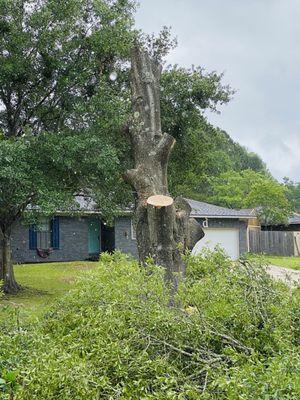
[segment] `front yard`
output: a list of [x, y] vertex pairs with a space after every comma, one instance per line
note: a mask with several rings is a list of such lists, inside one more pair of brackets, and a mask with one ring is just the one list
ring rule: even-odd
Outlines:
[[266, 259], [269, 264], [278, 266], [292, 269], [296, 270], [300, 270], [300, 257], [293, 257], [273, 256], [266, 256]]
[[[77, 278], [86, 271], [96, 267], [97, 262], [81, 261], [75, 261], [75, 262], [53, 263], [30, 264], [22, 265], [16, 265], [14, 269], [17, 282], [22, 285], [23, 289], [17, 295], [5, 296], [0, 303], [1, 307], [10, 306], [12, 305], [18, 309], [21, 318], [32, 317], [38, 316], [51, 306], [54, 301], [61, 296], [73, 286]], [[2, 313], [0, 307], [0, 319]]]

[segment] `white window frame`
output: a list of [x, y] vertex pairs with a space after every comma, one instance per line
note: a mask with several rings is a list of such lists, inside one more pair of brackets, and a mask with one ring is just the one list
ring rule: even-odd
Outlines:
[[36, 230], [37, 236], [37, 248], [50, 248], [51, 244], [51, 229], [50, 220], [47, 218], [40, 218], [40, 220], [37, 224]]
[[131, 238], [132, 240], [136, 240], [136, 230], [134, 226], [133, 220], [131, 218]]

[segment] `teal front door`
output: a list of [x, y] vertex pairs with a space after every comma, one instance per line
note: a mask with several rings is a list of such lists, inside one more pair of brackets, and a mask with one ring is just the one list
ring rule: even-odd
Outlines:
[[100, 228], [100, 220], [96, 218], [89, 218], [88, 242], [89, 252], [89, 254], [93, 254], [100, 253], [100, 233], [101, 235]]

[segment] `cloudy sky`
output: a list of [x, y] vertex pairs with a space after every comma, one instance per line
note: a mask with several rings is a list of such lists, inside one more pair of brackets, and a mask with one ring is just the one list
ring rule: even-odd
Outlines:
[[281, 180], [285, 175], [296, 181], [300, 181], [300, 7], [300, 0], [140, 0], [140, 6], [136, 15], [137, 26], [147, 32], [158, 32], [163, 25], [171, 26], [174, 34], [178, 39], [178, 46], [168, 57], [168, 63], [176, 63], [189, 68], [192, 64], [203, 66], [209, 71], [225, 72], [224, 83], [228, 83], [237, 91], [231, 103], [221, 108], [221, 115], [209, 115], [209, 120], [227, 131], [232, 138], [261, 156], [274, 176]]

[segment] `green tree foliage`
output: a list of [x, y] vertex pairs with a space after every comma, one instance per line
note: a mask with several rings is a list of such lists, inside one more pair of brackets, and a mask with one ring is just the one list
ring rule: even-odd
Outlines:
[[262, 222], [266, 224], [271, 223], [285, 223], [291, 212], [291, 206], [287, 198], [287, 191], [284, 185], [280, 184], [276, 180], [261, 173], [249, 169], [241, 172], [231, 171], [224, 173], [217, 177], [212, 179], [211, 184], [212, 190], [210, 200], [215, 203], [230, 208], [257, 208], [257, 212]]
[[21, 136], [27, 128], [32, 130], [35, 134], [44, 130], [56, 131], [66, 125], [77, 129], [84, 126], [83, 114], [78, 112], [104, 82], [108, 82], [108, 77], [120, 61], [128, 56], [131, 40], [129, 30], [132, 24], [131, 13], [133, 5], [131, 1], [118, 1], [114, 3], [105, 0], [95, 1], [67, 0], [63, 2], [56, 0], [30, 1], [16, 0], [0, 0], [0, 30], [1, 34], [0, 49], [1, 64], [0, 71], [1, 102], [4, 106], [1, 117], [1, 126], [6, 137]]
[[[102, 201], [103, 211], [112, 211], [114, 202], [118, 202], [121, 191], [114, 189], [121, 182], [120, 173], [118, 135], [119, 128], [124, 122], [126, 102], [120, 94], [123, 79], [115, 82], [115, 76], [122, 75], [122, 62], [127, 59], [133, 36], [131, 29], [134, 3], [128, 0], [112, 2], [108, 0], [65, 0], [22, 1], [0, 0], [0, 127], [1, 131], [0, 150], [0, 236], [7, 238], [2, 247], [7, 246], [13, 222], [18, 219], [29, 204], [42, 208], [44, 213], [70, 202], [75, 192], [85, 190], [97, 192], [97, 198]], [[9, 257], [5, 256], [0, 264], [0, 274], [5, 280], [9, 274]], [[5, 288], [9, 290], [10, 283], [5, 281]], [[97, 121], [96, 128], [93, 118], [95, 114]]]
[[284, 184], [287, 189], [287, 196], [291, 203], [294, 211], [300, 213], [300, 182], [296, 183], [290, 180], [288, 179], [290, 178], [284, 178]]
[[232, 140], [227, 133], [209, 124], [204, 112], [208, 110], [216, 112], [219, 105], [227, 103], [231, 98], [234, 92], [231, 88], [222, 84], [223, 74], [207, 73], [200, 67], [190, 70], [175, 66], [168, 68], [163, 72], [161, 82], [162, 88], [161, 92], [162, 126], [163, 130], [174, 136], [177, 142], [171, 157], [169, 171], [170, 175], [169, 179], [171, 192], [176, 195], [181, 195], [201, 200], [207, 200], [209, 193], [209, 178], [231, 170], [240, 171], [248, 168], [258, 172], [266, 173], [266, 167], [260, 158], [255, 153], [250, 153], [244, 148]]
[[[220, 250], [188, 259], [187, 281], [182, 283], [177, 299], [180, 307], [169, 308], [169, 293], [163, 278], [163, 270], [149, 263], [148, 270], [140, 268], [137, 262], [117, 253], [113, 256], [104, 255], [97, 269], [86, 273], [75, 289], [50, 310], [39, 322], [30, 327], [16, 324], [12, 318], [1, 324], [0, 347], [0, 390], [3, 400], [9, 399], [9, 389], [19, 400], [64, 399], [153, 399], [157, 400], [198, 399], [217, 400], [298, 399], [300, 395], [299, 376], [299, 291], [290, 289], [271, 280], [260, 262], [241, 262], [236, 269]], [[8, 372], [14, 378], [12, 386], [9, 381]]]

